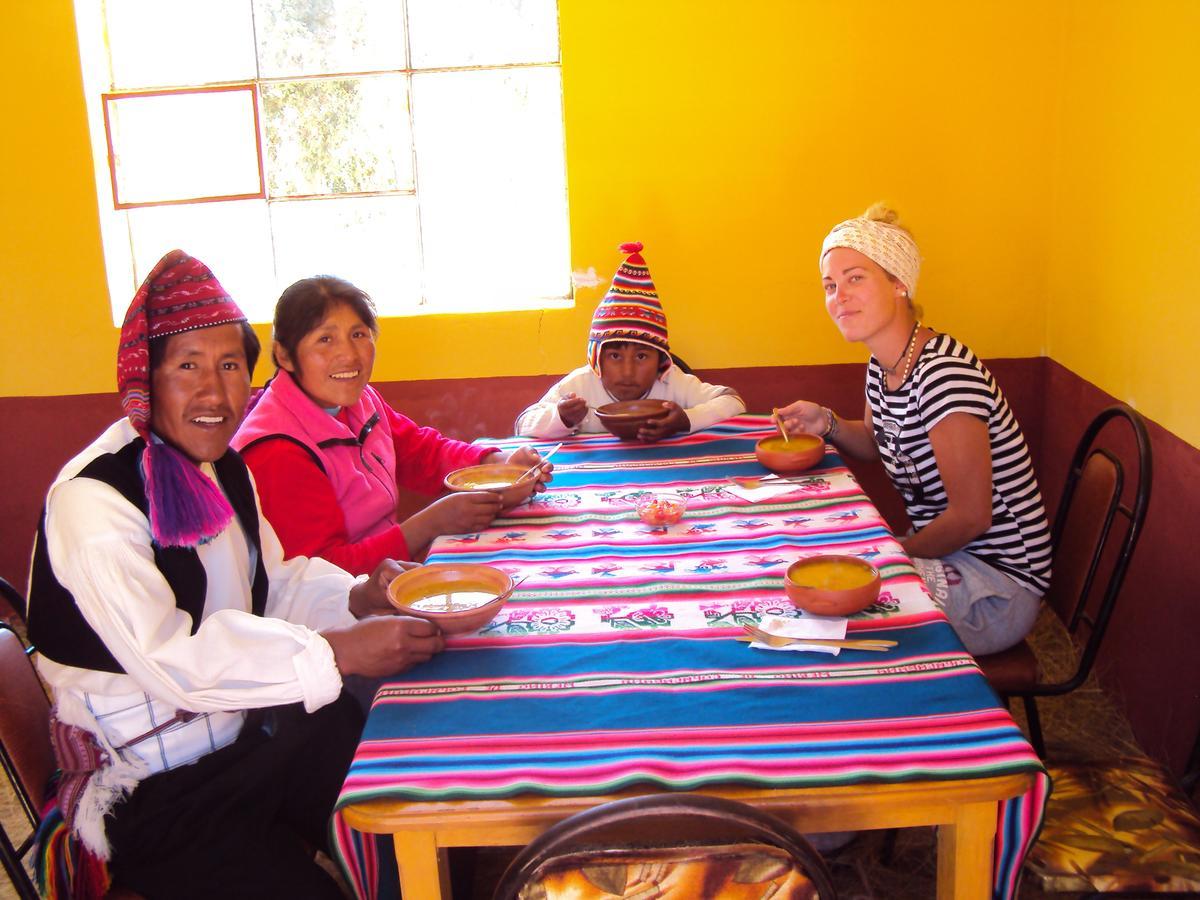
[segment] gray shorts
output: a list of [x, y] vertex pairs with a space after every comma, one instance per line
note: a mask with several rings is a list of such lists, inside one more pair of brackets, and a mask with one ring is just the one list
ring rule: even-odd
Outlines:
[[1032, 628], [1040, 610], [1041, 598], [1006, 575], [965, 550], [960, 550], [940, 559], [913, 558], [913, 562], [935, 602], [945, 613], [967, 650], [975, 656], [997, 652], [1018, 643]]

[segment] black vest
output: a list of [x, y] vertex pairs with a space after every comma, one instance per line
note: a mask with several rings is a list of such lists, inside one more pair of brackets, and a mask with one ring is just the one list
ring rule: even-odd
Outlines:
[[[28, 630], [31, 643], [46, 657], [64, 665], [114, 673], [125, 671], [82, 615], [72, 595], [56, 579], [48, 557], [45, 536], [45, 512], [43, 508], [35, 544], [29, 589]], [[214, 464], [218, 479], [249, 541], [257, 551], [251, 595], [253, 614], [263, 615], [269, 586], [262, 559], [258, 515], [253, 491], [244, 461], [231, 449]], [[192, 618], [191, 634], [195, 634], [200, 624], [206, 595], [207, 577], [195, 548], [168, 548], [152, 545], [156, 565], [174, 593], [177, 607]], [[148, 505], [139, 463], [145, 443], [139, 437], [115, 453], [99, 456], [76, 475], [109, 484], [148, 518]]]

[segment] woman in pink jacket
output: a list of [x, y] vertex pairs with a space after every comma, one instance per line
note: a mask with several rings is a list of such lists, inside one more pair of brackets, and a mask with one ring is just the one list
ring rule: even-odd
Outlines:
[[[288, 556], [321, 556], [353, 574], [370, 573], [382, 558], [415, 559], [438, 535], [472, 533], [488, 526], [500, 510], [498, 495], [487, 491], [445, 495], [401, 522], [397, 514], [398, 485], [427, 494], [440, 494], [444, 475], [458, 468], [485, 462], [510, 462], [530, 467], [540, 461], [537, 452], [523, 447], [504, 458], [498, 450], [448, 439], [432, 428], [419, 426], [389, 406], [370, 384], [378, 329], [374, 305], [366, 293], [343, 279], [323, 276], [299, 280], [284, 291], [275, 309], [273, 355], [278, 371], [255, 402], [232, 442], [254, 474], [264, 513], [275, 528]], [[545, 481], [551, 466], [547, 463], [538, 481]]]

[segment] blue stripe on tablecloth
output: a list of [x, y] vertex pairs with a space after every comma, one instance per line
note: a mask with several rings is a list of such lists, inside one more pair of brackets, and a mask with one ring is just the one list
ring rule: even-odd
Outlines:
[[[509, 691], [452, 699], [442, 696], [416, 698], [416, 702], [376, 704], [363, 737], [518, 734], [534, 731], [564, 732], [649, 727], [676, 722], [701, 727], [749, 724], [796, 724], [826, 722], [830, 717], [828, 689], [838, 691], [838, 709], [852, 709], [854, 721], [910, 715], [964, 712], [996, 705], [993, 693], [964, 655], [964, 665], [919, 682], [908, 681], [900, 697], [882, 682], [822, 684], [819, 692], [808, 682], [779, 681], [743, 683], [734, 691], [716, 689], [711, 682], [667, 688], [640, 686], [634, 690], [600, 691], [554, 696], [527, 696]], [[955, 650], [952, 633], [945, 623], [927, 623], [919, 628], [890, 630], [888, 636], [901, 639], [901, 647], [887, 653], [843, 651], [839, 657], [803, 652], [756, 650], [732, 639], [651, 638], [629, 643], [580, 643], [526, 646], [481, 647], [447, 652], [422, 665], [415, 683], [425, 686], [495, 680], [565, 680], [602, 673], [622, 673], [648, 677], [667, 672], [768, 672], [780, 669], [828, 669], [831, 665], [855, 663], [874, 667], [904, 664], [905, 660]], [[642, 708], [652, 698], [656, 721], [646, 721]], [[402, 674], [392, 682], [402, 689], [407, 680]]]

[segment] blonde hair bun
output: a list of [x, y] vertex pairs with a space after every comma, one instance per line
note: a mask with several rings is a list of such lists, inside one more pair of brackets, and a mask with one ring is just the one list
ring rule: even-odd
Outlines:
[[890, 225], [897, 225], [899, 221], [899, 216], [897, 212], [882, 202], [877, 202], [873, 204], [863, 213], [862, 218]]

